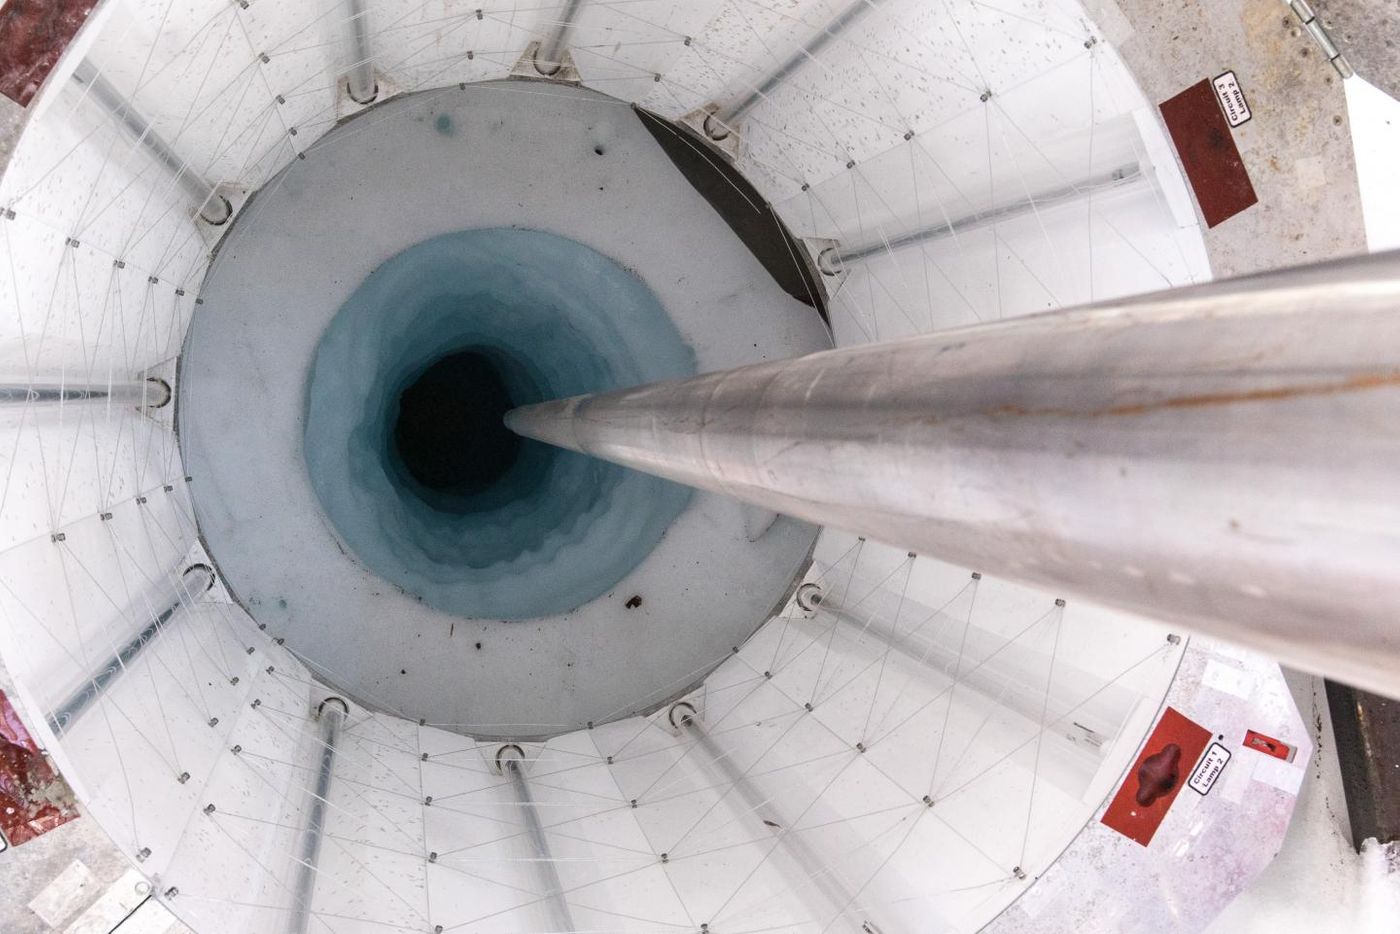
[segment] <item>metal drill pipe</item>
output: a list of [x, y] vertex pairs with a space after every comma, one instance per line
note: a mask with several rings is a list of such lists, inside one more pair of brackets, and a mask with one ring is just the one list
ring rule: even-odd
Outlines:
[[534, 856], [535, 871], [545, 894], [548, 909], [552, 917], [551, 931], [571, 932], [576, 930], [569, 905], [564, 896], [564, 891], [532, 793], [522, 768], [522, 761], [513, 757], [502, 760], [501, 767], [510, 780], [511, 786], [522, 812]]
[[583, 0], [567, 0], [561, 10], [558, 20], [550, 34], [541, 43], [535, 58], [537, 71], [544, 75], [555, 75], [560, 71], [565, 51], [583, 4]]
[[148, 379], [138, 381], [103, 384], [25, 383], [0, 383], [0, 406], [60, 403], [113, 403], [151, 408], [159, 408], [169, 403], [171, 396], [170, 386], [161, 379]]
[[1263, 651], [1289, 664], [1389, 696], [1400, 694], [1400, 362], [1400, 252], [1327, 263], [934, 334], [515, 409], [506, 421], [519, 434], [941, 559], [1190, 628]]
[[787, 58], [746, 94], [721, 107], [705, 121], [705, 130], [712, 139], [724, 139], [755, 106], [764, 100], [793, 74], [815, 58], [817, 54], [868, 11], [876, 8], [871, 0], [854, 0], [819, 32]]
[[328, 697], [321, 704], [318, 712], [317, 761], [316, 785], [307, 798], [307, 820], [302, 829], [292, 894], [293, 900], [286, 928], [287, 934], [307, 934], [312, 914], [312, 905], [317, 878], [319, 857], [324, 837], [329, 795], [339, 737], [349, 707], [340, 697]]
[[73, 78], [78, 84], [86, 88], [91, 99], [119, 123], [134, 140], [171, 173], [203, 219], [214, 226], [228, 222], [232, 212], [228, 201], [184, 159], [152, 128], [148, 120], [88, 60], [82, 60], [74, 71]]
[[365, 0], [346, 0], [345, 5], [351, 47], [350, 61], [346, 74], [348, 95], [358, 104], [371, 104], [378, 96], [378, 88], [374, 73], [370, 35], [369, 15]]
[[98, 668], [93, 671], [70, 695], [45, 716], [56, 736], [68, 731], [157, 638], [181, 611], [201, 599], [214, 583], [214, 573], [208, 565], [194, 564], [184, 570], [170, 602], [151, 617], [146, 625]]
[[966, 215], [951, 221], [936, 223], [885, 239], [876, 239], [864, 243], [840, 244], [822, 250], [817, 257], [818, 268], [826, 275], [837, 275], [847, 264], [941, 238], [968, 232], [1023, 216], [1073, 203], [1083, 204], [1092, 195], [1103, 195], [1139, 185], [1148, 179], [1138, 163], [1123, 166], [1076, 183], [1037, 193], [1016, 201]]

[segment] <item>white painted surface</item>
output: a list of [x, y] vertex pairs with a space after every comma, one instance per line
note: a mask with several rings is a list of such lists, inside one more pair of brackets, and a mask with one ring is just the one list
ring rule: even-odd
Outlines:
[[1359, 77], [1353, 77], [1344, 83], [1365, 221], [1367, 246], [1372, 252], [1400, 248], [1400, 173], [1396, 173], [1396, 154], [1400, 152], [1400, 102]]

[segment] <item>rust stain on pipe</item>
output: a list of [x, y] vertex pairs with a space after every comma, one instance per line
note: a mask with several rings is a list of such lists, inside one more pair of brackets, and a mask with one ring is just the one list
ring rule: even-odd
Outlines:
[[1165, 410], [1200, 408], [1246, 403], [1276, 401], [1298, 398], [1326, 396], [1396, 387], [1400, 385], [1400, 371], [1393, 370], [1385, 373], [1361, 374], [1340, 382], [1303, 386], [1285, 386], [1238, 392], [1211, 393], [1170, 398], [1153, 402], [1122, 404], [1096, 410], [1080, 411], [1065, 409], [1033, 409], [1014, 404], [1004, 405], [991, 410], [988, 414], [994, 416], [1014, 416], [1088, 417], [1141, 415]]

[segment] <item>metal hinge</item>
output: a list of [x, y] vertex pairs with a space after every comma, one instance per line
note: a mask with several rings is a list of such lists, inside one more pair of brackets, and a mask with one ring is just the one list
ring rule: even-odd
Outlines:
[[1307, 0], [1290, 0], [1289, 5], [1305, 29], [1322, 50], [1338, 73], [1344, 79], [1352, 77], [1354, 72], [1348, 61], [1337, 46]]

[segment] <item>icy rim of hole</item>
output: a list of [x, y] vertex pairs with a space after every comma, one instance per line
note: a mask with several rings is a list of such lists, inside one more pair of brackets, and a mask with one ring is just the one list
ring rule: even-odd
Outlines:
[[393, 433], [400, 394], [431, 363], [465, 347], [493, 355], [516, 405], [694, 374], [695, 356], [654, 294], [638, 277], [582, 243], [542, 231], [487, 227], [444, 234], [411, 246], [374, 270], [338, 311], [318, 343], [307, 381], [304, 453], [311, 484], [334, 529], [351, 552], [375, 573], [436, 609], [467, 618], [529, 619], [565, 613], [607, 592], [644, 559], [691, 500], [689, 488], [538, 443], [526, 442], [516, 463], [490, 488], [466, 497], [429, 490], [415, 482], [395, 453]]

